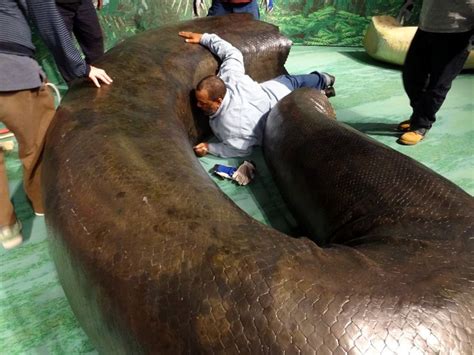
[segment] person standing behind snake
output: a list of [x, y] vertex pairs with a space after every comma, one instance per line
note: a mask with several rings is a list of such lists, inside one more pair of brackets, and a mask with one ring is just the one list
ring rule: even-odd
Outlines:
[[[63, 19], [69, 33], [74, 35], [84, 55], [87, 64], [94, 64], [104, 53], [104, 45], [103, 36], [96, 10], [93, 4], [92, 0], [55, 0], [57, 8]], [[75, 78], [60, 66], [58, 68], [65, 81], [68, 84]], [[97, 9], [102, 9], [102, 0], [97, 1]]]
[[259, 20], [260, 16], [257, 0], [213, 0], [211, 6], [208, 11], [208, 16], [219, 16], [228, 14], [233, 13], [249, 13], [253, 15], [254, 19]]
[[[56, 8], [54, 0], [1, 0], [0, 5], [0, 74], [0, 120], [15, 136], [18, 142], [18, 154], [23, 166], [23, 184], [25, 192], [32, 205], [35, 215], [44, 215], [41, 186], [41, 170], [43, 159], [43, 150], [46, 133], [55, 113], [54, 99], [46, 84], [46, 77], [34, 57], [35, 53], [29, 22], [34, 24], [40, 36], [52, 53], [57, 64], [64, 69], [71, 78], [87, 77], [99, 88], [101, 81], [106, 84], [113, 82], [104, 70], [89, 65], [82, 59], [71, 38]], [[3, 151], [0, 150], [0, 242], [4, 248], [9, 249], [22, 243], [21, 224], [16, 217], [15, 211], [9, 196], [9, 188], [4, 161]]]
[[[415, 145], [423, 139], [436, 120], [436, 114], [441, 107], [451, 87], [453, 81], [461, 71], [469, 53], [468, 49], [474, 32], [474, 0], [424, 0], [421, 11], [419, 26], [411, 43], [404, 63], [402, 77], [405, 90], [410, 100], [412, 111], [410, 119], [402, 122], [398, 125], [398, 130], [404, 132], [397, 142], [406, 145]], [[401, 12], [410, 11], [413, 6], [413, 0], [406, 0]]]
[[[235, 13], [248, 13], [252, 14], [255, 20], [259, 20], [260, 18], [259, 6], [258, 5], [257, 0], [213, 0], [210, 8], [209, 8], [207, 16], [220, 16]], [[199, 17], [198, 13], [200, 8], [204, 8], [203, 0], [193, 0], [194, 14]], [[262, 4], [267, 12], [272, 11], [273, 7], [273, 0], [263, 0]]]

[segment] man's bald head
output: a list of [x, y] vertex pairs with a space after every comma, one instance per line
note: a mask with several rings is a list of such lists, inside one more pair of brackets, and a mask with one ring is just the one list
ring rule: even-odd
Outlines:
[[226, 88], [224, 82], [220, 78], [215, 75], [211, 75], [202, 79], [197, 85], [195, 93], [197, 101], [197, 106], [203, 110], [205, 114], [210, 115], [214, 114], [219, 108], [226, 93]]
[[196, 89], [197, 91], [206, 90], [209, 96], [209, 99], [213, 101], [217, 100], [218, 98], [223, 99], [226, 93], [226, 88], [224, 82], [218, 76], [214, 75], [209, 75], [201, 80], [198, 84]]

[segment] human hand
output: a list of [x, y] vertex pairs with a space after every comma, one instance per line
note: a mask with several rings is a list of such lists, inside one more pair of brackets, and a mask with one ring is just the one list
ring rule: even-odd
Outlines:
[[100, 87], [100, 85], [99, 80], [108, 85], [112, 83], [113, 81], [107, 74], [103, 69], [98, 68], [91, 65], [90, 67], [89, 78], [92, 82], [93, 81], [96, 87]]
[[191, 32], [181, 31], [177, 34], [182, 37], [185, 38], [185, 42], [189, 43], [198, 44], [199, 44], [201, 39], [202, 35], [201, 33], [195, 33]]
[[238, 168], [232, 177], [239, 185], [243, 185], [244, 186], [251, 182], [252, 180], [255, 176], [256, 168], [255, 164], [251, 161], [244, 161]]
[[201, 9], [203, 10], [205, 9], [204, 0], [193, 0], [193, 15], [197, 17], [201, 16], [200, 15], [200, 11]]
[[203, 142], [193, 147], [193, 149], [195, 153], [198, 157], [202, 157], [206, 155], [208, 152], [208, 143], [204, 142]]

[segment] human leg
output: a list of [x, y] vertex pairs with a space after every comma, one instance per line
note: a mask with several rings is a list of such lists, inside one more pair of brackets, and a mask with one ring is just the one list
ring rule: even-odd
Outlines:
[[271, 80], [261, 83], [262, 88], [268, 92], [270, 96], [276, 100], [275, 103], [280, 100], [291, 92], [298, 88], [307, 87], [314, 88], [318, 90], [323, 90], [328, 87], [327, 78], [322, 73], [314, 72], [310, 74], [298, 75], [282, 75], [275, 78]]
[[258, 4], [257, 0], [253, 0], [249, 3], [240, 5], [233, 5], [233, 12], [236, 13], [248, 13], [252, 14], [255, 20], [261, 19], [260, 18], [260, 16]]
[[409, 98], [411, 107], [414, 108], [427, 83], [429, 75], [429, 58], [431, 54], [430, 51], [430, 34], [424, 31], [418, 29], [409, 47], [402, 71], [402, 78], [405, 91]]
[[22, 162], [23, 168], [23, 181], [25, 192], [32, 204], [35, 212], [42, 213], [44, 210], [42, 201], [41, 186], [41, 170], [45, 135], [55, 112], [54, 103], [54, 99], [46, 85], [36, 89], [13, 92], [6, 92], [0, 93], [2, 104], [2, 111], [1, 120], [15, 135], [18, 142], [19, 150], [19, 157]]
[[467, 32], [463, 33], [432, 33], [430, 64], [430, 74], [428, 82], [413, 108], [413, 114], [411, 120], [411, 125], [416, 128], [425, 128], [429, 129], [436, 120], [436, 114], [441, 107], [451, 87], [453, 81], [461, 71], [466, 60], [469, 54], [468, 47], [471, 33]]
[[[21, 229], [21, 225], [17, 221], [13, 205], [10, 199], [8, 179], [4, 161], [4, 152], [0, 147], [0, 242], [5, 249], [9, 249], [21, 244], [23, 240], [20, 229]], [[5, 103], [5, 98], [0, 92], [0, 121], [5, 123], [5, 119], [8, 114]]]
[[[399, 138], [399, 143], [410, 145], [416, 144], [423, 139], [428, 131], [436, 120], [436, 114], [441, 107], [451, 87], [452, 82], [462, 69], [469, 53], [468, 49], [469, 41], [473, 31], [462, 33], [429, 33], [429, 47], [430, 61], [427, 67], [429, 67], [429, 79], [421, 92], [413, 103], [413, 112], [410, 118], [410, 122], [406, 132]], [[399, 126], [400, 129], [407, 122], [403, 121]]]
[[[410, 101], [410, 107], [414, 108], [427, 83], [429, 75], [428, 68], [429, 68], [427, 55], [428, 55], [427, 47], [428, 33], [421, 30], [417, 30], [408, 50], [402, 71], [402, 80], [405, 91]], [[397, 128], [399, 131], [406, 132], [410, 131], [411, 119], [401, 121]]]
[[102, 31], [97, 14], [96, 10], [91, 0], [83, 0], [77, 10], [73, 28], [73, 32], [85, 56], [85, 61], [89, 64], [95, 63], [104, 53], [104, 44]]
[[232, 13], [232, 9], [230, 5], [221, 3], [219, 0], [213, 0], [211, 6], [208, 11], [208, 15], [206, 16], [219, 16], [226, 15]]
[[312, 72], [311, 74], [295, 75], [283, 75], [273, 79], [285, 85], [292, 91], [298, 88], [308, 87], [316, 89], [321, 90], [325, 89], [330, 84], [329, 79], [325, 74], [317, 72]]

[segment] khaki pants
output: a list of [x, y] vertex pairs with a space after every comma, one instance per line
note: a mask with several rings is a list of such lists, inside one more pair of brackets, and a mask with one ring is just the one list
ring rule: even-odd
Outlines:
[[[54, 99], [48, 87], [44, 86], [35, 89], [7, 92], [0, 92], [0, 119], [15, 135], [19, 148], [19, 157], [23, 166], [23, 182], [25, 192], [32, 204], [34, 211], [40, 213], [44, 213], [41, 190], [41, 172], [45, 135], [55, 113]], [[17, 219], [9, 196], [8, 183], [4, 161], [4, 153], [0, 149], [0, 226], [12, 225]]]

